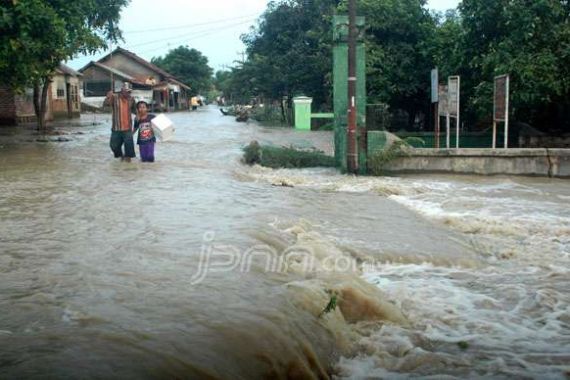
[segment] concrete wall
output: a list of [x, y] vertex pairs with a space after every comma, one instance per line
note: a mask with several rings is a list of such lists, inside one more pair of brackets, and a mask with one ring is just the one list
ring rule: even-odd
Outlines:
[[454, 149], [444, 150], [422, 149], [412, 149], [407, 157], [401, 157], [387, 163], [384, 168], [386, 172], [399, 173], [416, 173], [420, 172], [476, 174], [485, 175], [512, 175], [570, 177], [570, 149], [500, 149], [496, 150], [488, 149]]
[[531, 136], [525, 137], [521, 136], [519, 139], [519, 144], [522, 146], [536, 148], [546, 147], [553, 148], [570, 148], [570, 134], [559, 136]]

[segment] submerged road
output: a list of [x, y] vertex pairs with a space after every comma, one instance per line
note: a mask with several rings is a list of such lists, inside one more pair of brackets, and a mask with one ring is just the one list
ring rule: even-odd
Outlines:
[[[0, 129], [0, 378], [221, 378], [226, 379], [285, 378], [454, 376], [458, 378], [483, 376], [503, 378], [539, 377], [564, 378], [570, 359], [570, 197], [570, 183], [562, 180], [433, 176], [378, 178], [344, 176], [331, 169], [275, 170], [241, 165], [241, 149], [251, 141], [332, 150], [332, 133], [308, 133], [236, 122], [210, 106], [194, 112], [169, 114], [177, 128], [175, 140], [157, 144], [155, 164], [117, 162], [109, 151], [110, 116], [84, 116], [79, 127], [71, 123], [58, 128], [70, 142], [38, 142], [30, 133], [15, 129]], [[338, 308], [322, 313], [333, 295], [338, 297]], [[295, 187], [277, 186], [285, 182]]]

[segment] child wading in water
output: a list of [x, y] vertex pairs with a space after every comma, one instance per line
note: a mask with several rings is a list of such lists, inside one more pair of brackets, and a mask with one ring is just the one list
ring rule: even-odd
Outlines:
[[134, 124], [134, 130], [138, 132], [137, 144], [139, 145], [141, 160], [143, 162], [154, 162], [154, 148], [156, 140], [151, 124], [151, 120], [156, 116], [148, 113], [148, 104], [144, 101], [140, 101], [136, 103], [137, 113]]

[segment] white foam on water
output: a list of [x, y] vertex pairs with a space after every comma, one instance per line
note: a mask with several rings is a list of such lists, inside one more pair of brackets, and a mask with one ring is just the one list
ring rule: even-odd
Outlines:
[[363, 177], [342, 175], [337, 171], [333, 169], [273, 169], [261, 167], [256, 165], [256, 166], [244, 168], [238, 168], [235, 173], [238, 177], [271, 184], [280, 183], [284, 182], [298, 187], [311, 188], [319, 190], [343, 192], [373, 192], [386, 196], [396, 194], [416, 194], [434, 191], [444, 191], [452, 186], [450, 183], [429, 181], [425, 180], [407, 180], [395, 177], [373, 177], [361, 176]]
[[533, 265], [570, 264], [570, 203], [556, 203], [546, 200], [521, 198], [518, 193], [510, 197], [504, 196], [496, 197], [479, 189], [480, 193], [464, 191], [448, 195], [434, 193], [418, 195], [393, 195], [391, 199], [417, 212], [428, 219], [447, 225], [451, 228], [470, 235], [476, 244], [489, 255], [499, 259], [512, 259]]
[[378, 286], [387, 295], [388, 300], [396, 304], [412, 324], [411, 328], [387, 324], [370, 336], [363, 337], [359, 343], [359, 354], [353, 357], [344, 357], [339, 361], [337, 371], [340, 378], [401, 378], [435, 376], [456, 376], [461, 379], [471, 372], [474, 377], [500, 378], [525, 377], [563, 379], [570, 368], [570, 335], [568, 330], [570, 321], [570, 287], [560, 276], [557, 281], [545, 283], [543, 278], [548, 272], [535, 268], [511, 271], [491, 267], [483, 270], [470, 270], [435, 267], [428, 265], [385, 265], [380, 271], [363, 275], [366, 280]]
[[336, 366], [336, 377], [341, 378], [438, 378], [522, 378], [565, 379], [570, 371], [570, 228], [570, 187], [567, 183], [547, 180], [468, 177], [358, 177], [342, 176], [331, 170], [273, 170], [256, 167], [247, 173], [254, 181], [269, 183], [283, 181], [297, 187], [336, 192], [371, 192], [386, 197], [415, 212], [426, 220], [463, 234], [477, 252], [487, 259], [488, 266], [481, 268], [453, 268], [428, 264], [382, 264], [365, 273], [362, 278], [381, 289], [410, 322], [410, 327], [387, 323], [381, 328], [360, 337], [354, 355], [341, 357]]
[[570, 203], [563, 193], [566, 183], [527, 183], [509, 178], [449, 177], [360, 177], [341, 175], [333, 169], [270, 169], [256, 166], [241, 174], [259, 182], [287, 184], [297, 187], [336, 192], [370, 192], [386, 196], [430, 220], [467, 234], [474, 239], [474, 243], [483, 255], [500, 260], [517, 258], [527, 264], [544, 265], [561, 261], [570, 265]]

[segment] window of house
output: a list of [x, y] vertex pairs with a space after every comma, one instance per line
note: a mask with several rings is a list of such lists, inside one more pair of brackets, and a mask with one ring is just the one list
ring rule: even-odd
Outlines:
[[57, 90], [56, 94], [57, 98], [64, 98], [65, 96], [65, 82], [59, 81], [57, 81]]

